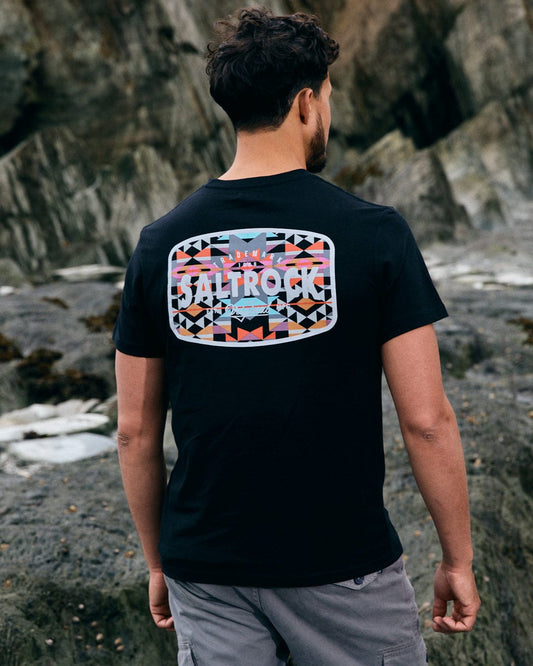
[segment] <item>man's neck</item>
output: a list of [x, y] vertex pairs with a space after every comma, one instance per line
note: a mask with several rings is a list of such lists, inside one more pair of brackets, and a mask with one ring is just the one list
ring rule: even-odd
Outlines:
[[306, 169], [305, 152], [302, 145], [292, 133], [283, 126], [275, 130], [265, 130], [250, 132], [238, 131], [237, 136], [237, 148], [233, 164], [224, 174], [219, 177], [220, 180], [232, 180], [273, 175], [299, 169]]

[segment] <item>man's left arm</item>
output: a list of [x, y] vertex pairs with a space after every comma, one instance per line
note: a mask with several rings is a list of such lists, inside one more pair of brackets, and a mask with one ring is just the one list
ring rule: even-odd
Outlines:
[[[472, 568], [473, 553], [470, 532], [470, 519], [466, 473], [460, 436], [453, 410], [445, 394], [441, 377], [438, 345], [432, 325], [427, 325], [395, 337], [384, 344], [382, 350], [383, 366], [396, 408], [403, 437], [417, 484], [434, 521], [442, 547], [443, 557], [434, 579], [433, 629], [445, 633], [470, 631], [474, 624], [480, 604]], [[452, 615], [447, 615], [447, 601], [453, 601]]]
[[163, 437], [167, 403], [164, 381], [163, 358], [148, 358], [131, 356], [117, 351], [115, 364], [118, 402], [118, 431], [117, 435], [119, 459], [124, 487], [133, 519], [141, 540], [144, 554], [150, 573], [149, 596], [152, 616], [157, 626], [169, 630], [173, 630], [173, 622], [168, 603], [168, 594], [161, 568], [158, 546], [162, 505], [167, 479], [163, 448]]

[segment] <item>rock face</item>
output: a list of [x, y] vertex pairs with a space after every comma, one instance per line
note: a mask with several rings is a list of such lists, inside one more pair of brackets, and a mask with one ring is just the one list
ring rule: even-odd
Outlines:
[[0, 413], [34, 402], [58, 402], [72, 398], [108, 398], [115, 390], [113, 363], [114, 349], [111, 339], [111, 332], [119, 305], [120, 290], [113, 284], [105, 282], [89, 282], [69, 283], [57, 282], [31, 289], [26, 287], [1, 297], [0, 320], [0, 360], [2, 371], [0, 375]]
[[[332, 69], [332, 79], [339, 89], [333, 120], [337, 133], [334, 140], [353, 151], [340, 151], [338, 181], [364, 198], [387, 200], [407, 216], [421, 243], [437, 238], [461, 238], [465, 220], [476, 229], [489, 229], [512, 224], [509, 208], [516, 197], [531, 199], [533, 173], [531, 156], [533, 43], [530, 4], [516, 0], [497, 2], [436, 0], [429, 2], [402, 0], [386, 3], [353, 0], [335, 15], [332, 32], [341, 37], [341, 59]], [[387, 146], [382, 150], [382, 137], [393, 131], [394, 143], [398, 142], [398, 129], [422, 155], [409, 152], [391, 164]], [[430, 197], [418, 184], [425, 180], [431, 192]], [[421, 198], [430, 204], [422, 207], [413, 204]], [[431, 224], [437, 209], [442, 217]], [[413, 197], [410, 192], [413, 178], [416, 184]]]
[[351, 189], [363, 198], [373, 201], [390, 201], [410, 221], [416, 220], [415, 230], [418, 242], [423, 245], [434, 240], [452, 240], [470, 227], [470, 220], [464, 206], [458, 204], [441, 160], [433, 147], [417, 151], [411, 139], [406, 138], [397, 130], [388, 134], [361, 155], [349, 153], [346, 166], [336, 175], [336, 182], [347, 189]]
[[364, 147], [398, 127], [420, 147], [429, 145], [458, 125], [473, 112], [473, 107], [461, 101], [457, 70], [446, 47], [445, 40], [455, 24], [460, 7], [450, 2], [415, 2], [411, 0], [396, 0], [386, 3], [376, 3], [371, 0], [348, 0], [334, 18], [332, 32], [340, 36], [342, 48], [338, 76], [343, 94], [349, 94], [347, 104], [343, 105], [342, 127], [353, 144]]
[[[35, 281], [55, 269], [81, 260], [125, 264], [142, 226], [162, 214], [208, 177], [219, 173], [232, 160], [233, 134], [229, 122], [209, 98], [203, 57], [214, 20], [236, 9], [228, 0], [206, 3], [186, 0], [122, 1], [99, 0], [89, 3], [9, 0], [0, 11], [0, 151], [0, 259], [12, 259]], [[383, 4], [367, 0], [280, 0], [263, 3], [277, 12], [315, 11], [341, 43], [341, 58], [331, 71], [335, 88], [329, 174], [361, 195], [388, 201], [405, 213], [421, 241], [460, 235], [465, 223], [480, 229], [509, 224], [509, 199], [528, 196], [532, 185], [532, 79], [533, 47], [531, 9], [524, 0], [395, 0]], [[359, 164], [368, 162], [367, 149], [375, 156], [374, 144], [393, 131], [411, 141], [414, 152], [385, 173], [370, 171], [371, 180], [346, 177], [351, 172], [364, 173]], [[416, 200], [434, 199], [416, 206], [405, 205], [412, 178], [417, 181]], [[441, 218], [431, 222], [440, 206]]]
[[480, 0], [395, 0], [385, 3], [376, 3], [371, 0], [347, 0], [333, 18], [331, 31], [340, 37], [342, 47], [340, 62], [335, 77], [347, 101], [337, 122], [355, 146], [366, 147], [381, 136], [398, 127], [420, 147], [431, 145], [469, 118], [477, 114], [491, 101], [508, 99], [518, 95], [523, 97], [531, 85], [533, 46], [528, 4], [519, 0], [486, 1]]
[[[532, 206], [533, 164], [533, 10], [528, 0], [264, 0], [276, 12], [313, 11], [341, 43], [341, 59], [333, 68], [333, 121], [327, 177], [360, 196], [395, 205], [412, 225], [452, 317], [438, 325], [445, 382], [462, 430], [471, 492], [476, 571], [484, 606], [473, 634], [448, 639], [429, 630], [432, 573], [439, 553], [435, 532], [411, 478], [390, 398], [385, 398], [387, 501], [404, 543], [432, 665], [527, 666], [532, 663], [533, 472], [531, 429], [533, 414]], [[82, 3], [71, 0], [3, 0], [0, 7], [0, 414], [28, 405], [79, 401], [112, 418], [114, 410], [113, 348], [110, 337], [121, 287], [115, 284], [144, 225], [162, 214], [209, 177], [219, 174], [232, 160], [234, 140], [230, 123], [209, 99], [203, 55], [213, 21], [236, 9], [230, 0], [98, 0]], [[63, 466], [16, 459], [17, 448], [0, 442], [0, 662], [8, 664], [175, 664], [175, 638], [153, 629], [146, 607], [146, 570], [122, 490], [114, 452]], [[70, 445], [49, 440], [51, 449]], [[176, 454], [167, 448], [169, 467]]]
[[[32, 135], [0, 161], [0, 195], [4, 214], [0, 228], [1, 245], [33, 281], [40, 281], [53, 267], [99, 262], [125, 263], [146, 221], [156, 218], [174, 206], [179, 189], [177, 180], [170, 164], [162, 159], [152, 146], [140, 145], [111, 166], [101, 170], [90, 161], [85, 144], [74, 136], [70, 130], [54, 128], [44, 130]], [[137, 197], [135, 192], [144, 193]]]
[[[17, 29], [0, 52], [0, 71], [17, 77], [19, 89], [33, 85], [31, 100], [21, 93], [4, 98], [6, 121], [0, 140], [5, 155], [0, 161], [0, 234], [2, 254], [16, 260], [26, 272], [43, 271], [77, 261], [80, 251], [90, 261], [126, 262], [142, 226], [165, 212], [213, 170], [218, 170], [230, 159], [232, 140], [227, 123], [222, 127], [220, 114], [209, 101], [202, 54], [207, 36], [199, 27], [200, 21], [183, 2], [98, 2], [85, 5], [64, 0], [58, 3], [36, 2], [26, 11], [24, 3], [9, 2], [17, 8]], [[11, 32], [14, 18], [0, 16], [0, 31]], [[37, 63], [22, 54], [35, 44]], [[20, 64], [17, 71], [11, 63], [19, 52]]]

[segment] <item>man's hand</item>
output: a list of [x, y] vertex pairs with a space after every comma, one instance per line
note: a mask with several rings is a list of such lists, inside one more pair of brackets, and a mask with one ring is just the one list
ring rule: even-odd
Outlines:
[[162, 571], [150, 571], [149, 588], [149, 600], [150, 610], [154, 621], [157, 627], [170, 631], [175, 631], [172, 617], [168, 600], [168, 592]]
[[[463, 632], [468, 632], [473, 628], [480, 605], [480, 600], [477, 590], [475, 579], [471, 567], [463, 569], [451, 568], [441, 563], [435, 574], [434, 583], [433, 631], [448, 634]], [[451, 616], [447, 616], [447, 609], [448, 601], [454, 601]]]

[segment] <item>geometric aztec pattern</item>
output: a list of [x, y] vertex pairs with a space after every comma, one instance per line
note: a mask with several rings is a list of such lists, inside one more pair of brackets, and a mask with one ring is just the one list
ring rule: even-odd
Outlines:
[[169, 321], [172, 331], [180, 340], [209, 345], [247, 347], [296, 341], [330, 330], [337, 320], [333, 242], [328, 237], [314, 232], [287, 229], [256, 228], [231, 230], [200, 235], [178, 243], [170, 252], [168, 262], [168, 299]]

